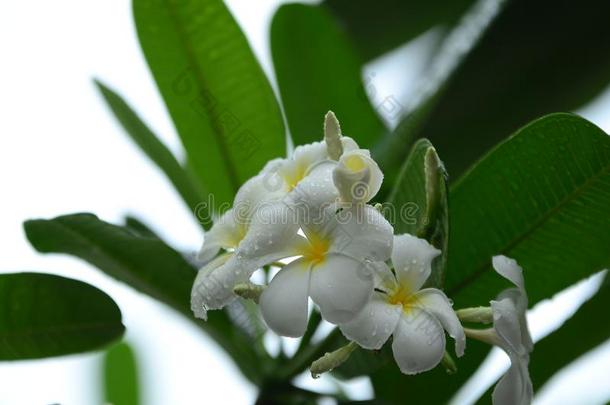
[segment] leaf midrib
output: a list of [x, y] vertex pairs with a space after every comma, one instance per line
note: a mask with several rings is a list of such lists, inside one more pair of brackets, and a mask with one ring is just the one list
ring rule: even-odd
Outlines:
[[[587, 190], [589, 186], [598, 181], [602, 177], [610, 172], [610, 162], [607, 165], [602, 167], [597, 174], [587, 179], [586, 181], [576, 188], [554, 207], [541, 216], [533, 225], [520, 235], [509, 242], [505, 248], [500, 250], [498, 253], [506, 254], [541, 227], [545, 223], [557, 212]], [[477, 267], [475, 271], [451, 289], [447, 290], [448, 295], [452, 296], [456, 294], [465, 287], [470, 284], [483, 275], [484, 271], [489, 268], [489, 264], [485, 262], [481, 265]]]
[[[179, 41], [182, 45], [185, 52], [186, 57], [189, 64], [195, 67], [194, 72], [195, 79], [197, 82], [198, 92], [201, 93], [201, 89], [209, 88], [205, 79], [201, 73], [200, 67], [192, 47], [192, 43], [188, 40], [188, 36], [182, 28], [182, 24], [175, 7], [170, 0], [164, 0], [169, 12], [170, 18], [178, 35]], [[224, 165], [227, 170], [227, 174], [232, 187], [235, 193], [239, 189], [240, 183], [231, 158], [228, 148], [222, 136], [219, 136], [219, 132], [222, 132], [221, 128], [214, 124], [214, 120], [209, 121], [210, 126], [215, 139], [220, 150], [220, 154]], [[209, 116], [213, 115], [206, 104], [205, 108]]]

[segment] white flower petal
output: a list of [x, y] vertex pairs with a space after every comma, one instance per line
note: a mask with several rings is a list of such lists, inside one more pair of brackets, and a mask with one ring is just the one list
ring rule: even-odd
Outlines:
[[246, 224], [240, 221], [236, 212], [231, 208], [215, 221], [211, 229], [204, 234], [204, 242], [197, 256], [198, 260], [206, 263], [215, 257], [221, 248], [229, 249], [237, 247], [244, 236], [246, 232]]
[[432, 288], [427, 288], [416, 293], [417, 299], [417, 305], [421, 305], [421, 308], [438, 319], [443, 327], [455, 341], [455, 350], [458, 357], [461, 357], [464, 353], [466, 338], [463, 328], [457, 316], [454, 311], [450, 302], [444, 293], [440, 290]]
[[405, 374], [415, 374], [429, 370], [435, 367], [441, 360], [444, 354], [445, 346], [445, 337], [443, 329], [438, 320], [424, 311], [416, 308], [413, 308], [407, 312], [403, 312], [394, 335], [392, 347], [394, 357], [401, 371]]
[[297, 248], [301, 238], [298, 234], [299, 226], [294, 216], [294, 211], [287, 206], [282, 200], [277, 202], [265, 204], [254, 214], [249, 230], [236, 251], [238, 258], [252, 264], [257, 268], [274, 261], [287, 257], [297, 255]]
[[350, 321], [339, 326], [343, 334], [350, 340], [357, 342], [361, 347], [371, 350], [379, 350], [396, 328], [402, 312], [402, 305], [392, 305], [387, 302], [386, 298], [378, 293], [374, 293], [370, 300], [358, 314]]
[[234, 203], [232, 209], [237, 213], [236, 217], [243, 223], [248, 223], [253, 214], [263, 205], [268, 202], [277, 200], [285, 196], [286, 192], [281, 184], [278, 188], [278, 180], [273, 178], [273, 169], [277, 163], [257, 176], [251, 178], [242, 185], [235, 196]]
[[332, 172], [337, 163], [326, 161], [316, 165], [290, 192], [287, 196], [286, 201], [290, 206], [294, 206], [308, 215], [304, 218], [315, 218], [316, 214], [328, 207], [335, 202], [338, 197], [338, 192], [332, 180]]
[[492, 403], [495, 405], [529, 405], [532, 401], [533, 393], [533, 389], [528, 370], [529, 357], [520, 357], [515, 355], [511, 355], [511, 365], [508, 371], [500, 380], [494, 389], [492, 395]]
[[310, 281], [310, 275], [309, 264], [305, 261], [300, 259], [292, 262], [279, 271], [262, 294], [260, 300], [260, 306], [262, 315], [269, 328], [279, 335], [291, 337], [299, 337], [303, 335], [307, 327], [308, 305], [308, 296]]
[[353, 138], [346, 136], [342, 136], [341, 139], [342, 144], [343, 148], [343, 153], [349, 152], [360, 148]]
[[521, 290], [525, 289], [522, 269], [515, 260], [502, 255], [497, 255], [492, 258], [492, 262], [493, 266], [497, 273], [501, 275], [510, 281], [514, 284]]
[[310, 295], [313, 300], [319, 307], [322, 317], [329, 322], [336, 324], [348, 322], [355, 317], [368, 301], [373, 290], [372, 270], [363, 263], [342, 255], [334, 254], [329, 254], [323, 261], [312, 268]]
[[392, 252], [392, 263], [399, 281], [401, 285], [407, 286], [413, 292], [418, 291], [428, 278], [431, 272], [431, 264], [434, 258], [438, 256], [441, 252], [425, 240], [421, 239], [409, 234], [402, 234], [394, 237], [394, 242]]
[[383, 175], [377, 163], [371, 158], [369, 150], [359, 149], [343, 153], [333, 172], [333, 181], [338, 190], [343, 202], [368, 202], [376, 195], [380, 188], [383, 180]]
[[[502, 342], [501, 346], [505, 351], [523, 355], [527, 354], [530, 350], [527, 346], [528, 342], [523, 341], [522, 327], [520, 315], [514, 301], [508, 298], [496, 300], [490, 302], [493, 314], [494, 322], [494, 328]], [[526, 329], [528, 325], [524, 325]]]
[[332, 242], [330, 247], [330, 251], [342, 253], [358, 260], [375, 261], [383, 261], [388, 260], [392, 251], [393, 233], [393, 228], [387, 220], [376, 209], [369, 205], [364, 205], [342, 210], [337, 213], [334, 221], [337, 224], [330, 229]]
[[219, 309], [230, 303], [235, 297], [233, 293], [233, 287], [238, 283], [246, 281], [251, 274], [241, 269], [234, 255], [229, 253], [220, 256], [200, 269], [194, 282], [191, 294], [191, 307], [197, 317], [207, 319], [207, 309]]

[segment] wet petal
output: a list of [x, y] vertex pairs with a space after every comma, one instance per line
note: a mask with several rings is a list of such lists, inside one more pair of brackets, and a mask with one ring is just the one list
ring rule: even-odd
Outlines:
[[431, 274], [431, 264], [434, 258], [438, 256], [441, 252], [425, 240], [421, 239], [409, 234], [402, 234], [394, 237], [392, 253], [392, 262], [400, 284], [407, 287], [412, 292], [418, 291]]
[[418, 305], [428, 313], [436, 317], [443, 327], [455, 341], [455, 351], [458, 357], [461, 357], [464, 353], [465, 344], [466, 340], [464, 331], [462, 326], [452, 307], [451, 303], [444, 293], [440, 290], [432, 288], [427, 288], [416, 293]]
[[436, 366], [441, 360], [443, 356], [445, 348], [445, 337], [443, 329], [438, 320], [424, 311], [416, 308], [414, 308], [407, 312], [403, 312], [394, 335], [392, 347], [394, 357], [401, 371], [405, 374], [415, 374], [430, 370]]
[[[513, 300], [507, 298], [490, 302], [493, 314], [494, 324], [494, 328], [501, 341], [501, 347], [506, 351], [516, 353], [520, 355], [525, 355], [530, 351], [527, 346], [529, 342], [524, 342], [523, 339], [521, 319], [518, 311]], [[527, 324], [522, 326], [527, 328]]]
[[377, 163], [371, 158], [369, 150], [360, 149], [344, 152], [333, 171], [333, 181], [338, 190], [341, 197], [342, 201], [357, 203], [370, 201], [376, 195], [380, 188], [383, 180], [383, 175]]
[[204, 242], [196, 258], [206, 264], [217, 255], [221, 248], [228, 249], [237, 247], [244, 236], [246, 231], [246, 223], [241, 221], [237, 213], [232, 208], [217, 219], [211, 229], [204, 234]]
[[335, 202], [338, 197], [338, 192], [332, 180], [332, 172], [337, 162], [326, 161], [316, 165], [310, 171], [288, 194], [286, 200], [289, 205], [297, 207], [307, 216], [300, 215], [300, 218], [314, 218], [316, 214], [328, 207]]
[[384, 296], [378, 293], [374, 293], [371, 299], [357, 315], [355, 318], [348, 322], [340, 325], [340, 329], [346, 338], [356, 342], [363, 348], [371, 350], [379, 350], [395, 330], [402, 312], [402, 306], [398, 305], [390, 305], [387, 301]]
[[237, 284], [248, 280], [253, 271], [240, 267], [239, 262], [234, 255], [229, 253], [220, 256], [202, 268], [197, 274], [191, 293], [191, 307], [194, 312], [196, 317], [207, 319], [207, 309], [219, 309], [229, 304], [236, 297], [233, 293], [233, 287]]
[[330, 231], [330, 237], [332, 241], [330, 251], [339, 252], [358, 260], [375, 261], [383, 261], [388, 260], [392, 251], [393, 233], [393, 228], [387, 220], [376, 209], [369, 205], [362, 206], [354, 206], [348, 209], [344, 209], [338, 212], [333, 222], [335, 224]]
[[278, 335], [292, 337], [299, 337], [303, 335], [307, 326], [308, 304], [308, 294], [310, 282], [310, 272], [308, 263], [303, 260], [295, 260], [279, 271], [262, 294], [260, 300], [260, 306], [263, 318], [269, 327]]
[[312, 268], [310, 295], [314, 301], [319, 307], [322, 317], [329, 322], [336, 324], [348, 322], [353, 319], [368, 301], [373, 290], [373, 283], [372, 270], [363, 263], [342, 255], [330, 254], [323, 261]]
[[236, 255], [242, 260], [248, 261], [256, 267], [260, 267], [264, 265], [283, 258], [297, 255], [299, 243], [302, 238], [298, 234], [299, 225], [294, 217], [294, 212], [281, 201], [272, 203], [265, 204], [254, 214], [250, 228], [236, 251]]

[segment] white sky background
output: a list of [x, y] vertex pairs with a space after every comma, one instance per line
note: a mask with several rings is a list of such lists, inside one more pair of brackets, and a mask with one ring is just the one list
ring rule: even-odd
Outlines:
[[[24, 237], [21, 225], [26, 218], [48, 217], [87, 210], [110, 222], [120, 222], [126, 213], [133, 213], [158, 230], [175, 246], [187, 250], [197, 249], [202, 239], [199, 229], [165, 178], [129, 140], [102, 103], [91, 82], [92, 76], [100, 78], [123, 94], [173, 151], [182, 156], [181, 147], [140, 52], [132, 22], [129, 1], [3, 0], [0, 4], [0, 208], [0, 272], [32, 270], [62, 274], [94, 284], [110, 294], [120, 304], [128, 330], [127, 339], [134, 343], [140, 361], [146, 404], [191, 403], [195, 402], [243, 404], [252, 403], [256, 394], [225, 355], [197, 328], [162, 305], [109, 278], [87, 264], [69, 257], [56, 255], [44, 256], [35, 253]], [[100, 355], [91, 354], [54, 359], [0, 364], [0, 404], [78, 404], [101, 403], [96, 369]], [[578, 402], [586, 392], [591, 403], [602, 403], [610, 397], [610, 379], [606, 370], [610, 361], [610, 344], [589, 355], [588, 363], [572, 371], [540, 395], [540, 403]], [[424, 38], [383, 61], [368, 67], [365, 73], [373, 77], [378, 93], [403, 98], [406, 94], [394, 94], [392, 89], [404, 89], [417, 78], [421, 68], [416, 59], [427, 50]], [[248, 36], [267, 73], [272, 73], [267, 35], [269, 18], [280, 0], [231, 0], [229, 4]], [[584, 115], [610, 132], [610, 91], [583, 111]], [[359, 396], [371, 394], [367, 385], [357, 387]], [[490, 366], [489, 377], [502, 361], [501, 357]], [[568, 308], [577, 298], [572, 297], [561, 308]], [[309, 387], [325, 384], [304, 381]]]

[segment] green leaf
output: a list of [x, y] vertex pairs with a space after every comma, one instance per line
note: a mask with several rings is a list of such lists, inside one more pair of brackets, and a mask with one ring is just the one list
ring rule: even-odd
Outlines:
[[202, 193], [198, 190], [193, 179], [181, 165], [167, 148], [139, 117], [121, 96], [106, 86], [101, 82], [96, 80], [95, 84], [113, 113], [130, 137], [142, 150], [165, 174], [182, 198], [191, 212], [196, 213], [201, 224], [208, 228], [211, 224], [212, 215], [207, 211], [208, 207], [203, 204], [204, 200]]
[[121, 313], [118, 307], [108, 295], [96, 288], [82, 282], [54, 275], [37, 273], [0, 274], [0, 360], [32, 359], [71, 354], [100, 349], [123, 336], [125, 328], [121, 322]]
[[[190, 309], [190, 293], [196, 273], [194, 268], [179, 254], [160, 240], [150, 236], [145, 237], [139, 236], [130, 229], [113, 225], [102, 221], [92, 214], [76, 214], [63, 216], [48, 220], [41, 219], [25, 221], [24, 227], [30, 243], [39, 251], [45, 253], [66, 253], [84, 259], [109, 275], [130, 285], [137, 290], [165, 303], [179, 311], [189, 319], [196, 321]], [[197, 321], [197, 325], [207, 332], [234, 360], [245, 376], [255, 382], [262, 378], [259, 371], [261, 361], [252, 349], [251, 338], [233, 325], [224, 311], [212, 311], [207, 322]]]
[[499, 145], [474, 166], [451, 190], [451, 215], [450, 252], [446, 282], [447, 290], [458, 306], [478, 305], [494, 297], [504, 284], [491, 268], [491, 255], [502, 254], [515, 258], [524, 269], [531, 305], [610, 265], [610, 143], [610, 138], [601, 130], [582, 118], [568, 114], [553, 114], [533, 122]]
[[409, 233], [428, 240], [444, 253], [434, 261], [432, 274], [430, 280], [430, 285], [438, 287], [443, 286], [443, 277], [448, 249], [449, 226], [446, 175], [441, 161], [431, 143], [425, 139], [420, 139], [413, 147], [401, 170], [398, 178], [388, 200], [388, 207], [393, 217], [392, 220], [396, 234]]
[[430, 139], [444, 160], [448, 171], [455, 179], [493, 146], [532, 119], [556, 111], [573, 111], [597, 96], [610, 83], [610, 25], [606, 23], [610, 11], [610, 2], [602, 0], [586, 0], [575, 5], [548, 0], [535, 1], [517, 0], [508, 3], [502, 12], [475, 47], [452, 75], [423, 124], [414, 135]]
[[[580, 280], [610, 265], [610, 175], [610, 137], [586, 120], [570, 114], [553, 114], [533, 122], [499, 145], [474, 166], [451, 190], [450, 231], [448, 265], [446, 276], [446, 290], [457, 308], [485, 304], [508, 285], [491, 268], [491, 257], [497, 253], [516, 258], [523, 268], [530, 306], [553, 295]], [[378, 398], [400, 402], [407, 392], [411, 401], [446, 402], [456, 392], [480, 365], [490, 349], [487, 345], [469, 339], [465, 356], [457, 360], [458, 373], [449, 376], [439, 367], [415, 378], [401, 375], [393, 363], [371, 376]], [[537, 347], [532, 356], [532, 366], [536, 361]]]
[[195, 0], [187, 2], [176, 0], [133, 0], [134, 18], [141, 47], [180, 137], [185, 147], [190, 165], [206, 190], [214, 196], [217, 208], [221, 203], [232, 202], [235, 193], [241, 184], [262, 169], [267, 160], [285, 155], [285, 131], [280, 110], [270, 85], [252, 52], [244, 35], [221, 0]]
[[293, 140], [296, 145], [317, 141], [323, 138], [322, 125], [326, 112], [332, 110], [340, 120], [343, 133], [354, 138], [363, 147], [369, 147], [386, 131], [364, 91], [361, 76], [361, 61], [354, 52], [348, 39], [324, 7], [299, 4], [288, 4], [280, 7], [274, 16], [271, 27], [271, 43], [273, 60], [284, 107]]
[[137, 236], [146, 237], [153, 237], [151, 238], [161, 239], [150, 227], [135, 217], [129, 215], [125, 217], [125, 227], [134, 232]]
[[103, 366], [104, 374], [105, 403], [116, 405], [136, 405], [140, 404], [140, 392], [138, 378], [138, 369], [134, 353], [130, 345], [124, 342], [112, 347], [105, 353]]
[[422, 0], [409, 1], [399, 0], [326, 0], [323, 4], [327, 6], [337, 18], [352, 39], [359, 52], [365, 60], [370, 60], [403, 44], [432, 28], [439, 26], [449, 26], [455, 24], [463, 14], [474, 1], [470, 0], [458, 0], [446, 1], [441, 3]]

